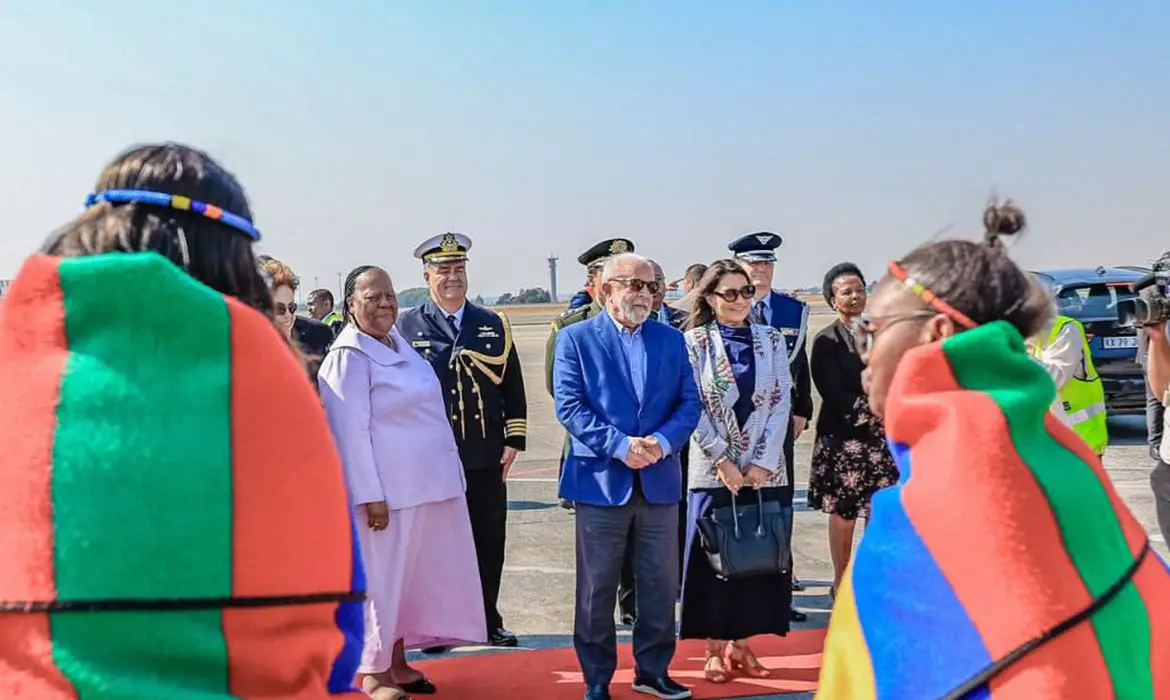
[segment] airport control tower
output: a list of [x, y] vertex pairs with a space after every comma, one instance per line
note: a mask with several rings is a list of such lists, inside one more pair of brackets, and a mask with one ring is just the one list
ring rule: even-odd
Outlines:
[[551, 301], [556, 304], [559, 301], [557, 289], [557, 263], [558, 259], [554, 253], [550, 253], [548, 259], [550, 282], [549, 292]]

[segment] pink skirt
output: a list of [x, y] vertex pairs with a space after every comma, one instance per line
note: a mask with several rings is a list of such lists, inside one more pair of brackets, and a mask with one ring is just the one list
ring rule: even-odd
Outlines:
[[392, 649], [397, 640], [403, 640], [407, 649], [486, 642], [486, 623], [475, 548], [465, 496], [391, 511], [388, 528], [376, 533], [368, 527], [364, 509], [359, 506], [356, 518], [359, 541], [367, 578], [367, 601], [365, 607], [366, 634], [359, 673], [379, 673], [389, 669]]

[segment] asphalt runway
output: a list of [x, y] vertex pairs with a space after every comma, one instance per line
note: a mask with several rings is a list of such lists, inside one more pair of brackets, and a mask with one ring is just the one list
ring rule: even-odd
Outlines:
[[[557, 461], [563, 437], [544, 384], [544, 352], [551, 316], [525, 315], [513, 319], [515, 337], [524, 370], [529, 406], [528, 448], [515, 463], [509, 483], [509, 520], [507, 554], [500, 607], [507, 627], [522, 636], [523, 647], [571, 645], [574, 589], [574, 538], [572, 514], [558, 507], [556, 493]], [[827, 543], [827, 516], [808, 509], [804, 502], [813, 437], [810, 430], [796, 444], [797, 511], [795, 516], [794, 557], [796, 575], [808, 586], [806, 592], [794, 594], [796, 605], [810, 616], [804, 627], [826, 627], [831, 603], [827, 594], [832, 572]], [[1148, 483], [1150, 461], [1145, 443], [1144, 417], [1123, 417], [1111, 422], [1112, 443], [1104, 461], [1119, 491], [1149, 532], [1157, 550], [1166, 555], [1166, 544], [1157, 533], [1153, 502]], [[827, 325], [833, 317], [824, 313], [812, 316], [810, 335]], [[618, 635], [628, 640], [628, 630], [620, 630]]]

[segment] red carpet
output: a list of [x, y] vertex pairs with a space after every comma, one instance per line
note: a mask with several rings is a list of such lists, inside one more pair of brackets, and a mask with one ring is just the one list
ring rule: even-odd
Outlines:
[[[501, 700], [518, 698], [548, 700], [580, 700], [584, 690], [583, 681], [573, 648], [520, 650], [452, 657], [415, 663], [438, 687], [440, 691], [433, 697], [450, 699]], [[751, 639], [751, 646], [764, 665], [773, 671], [768, 679], [748, 679], [735, 674], [726, 684], [712, 684], [703, 679], [704, 642], [690, 639], [679, 643], [671, 673], [675, 680], [693, 688], [697, 698], [729, 698], [815, 690], [820, 664], [825, 630], [798, 630], [783, 638], [768, 636]], [[634, 673], [630, 645], [619, 646], [619, 664], [611, 689], [615, 700], [647, 697], [628, 690]]]

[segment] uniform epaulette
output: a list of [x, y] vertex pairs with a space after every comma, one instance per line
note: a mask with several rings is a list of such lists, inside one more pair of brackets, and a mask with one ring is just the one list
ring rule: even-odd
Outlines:
[[563, 312], [552, 321], [552, 328], [558, 329], [564, 326], [571, 319], [577, 320], [575, 317], [584, 317], [588, 312], [590, 306], [584, 306], [573, 309], [569, 309]]

